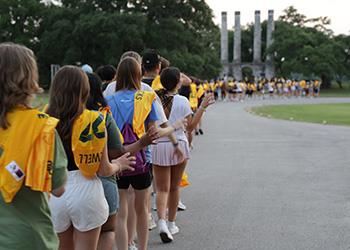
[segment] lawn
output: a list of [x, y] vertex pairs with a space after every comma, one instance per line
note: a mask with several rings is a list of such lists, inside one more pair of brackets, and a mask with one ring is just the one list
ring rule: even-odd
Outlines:
[[338, 88], [325, 89], [321, 89], [320, 96], [321, 97], [350, 97], [350, 88], [346, 86], [342, 89]]
[[264, 116], [271, 118], [290, 120], [307, 122], [316, 123], [326, 124], [345, 125], [350, 126], [350, 103], [339, 103], [337, 104], [323, 104], [289, 105], [275, 105], [258, 107], [252, 108], [252, 112], [259, 115]]

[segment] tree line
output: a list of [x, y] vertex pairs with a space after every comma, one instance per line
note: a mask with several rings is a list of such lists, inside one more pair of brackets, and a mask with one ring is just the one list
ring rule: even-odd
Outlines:
[[2, 0], [0, 7], [0, 42], [9, 41], [20, 43], [30, 47], [36, 54], [40, 69], [42, 83], [50, 83], [50, 64], [81, 64], [88, 63], [94, 67], [106, 64], [116, 64], [122, 53], [128, 50], [133, 50], [140, 53], [149, 48], [155, 49], [175, 66], [191, 75], [206, 79], [212, 78], [220, 74], [221, 66], [219, 57], [220, 43], [220, 30], [212, 21], [213, 12], [204, 0], [65, 0], [58, 1], [22, 0]]
[[[20, 43], [30, 47], [36, 54], [40, 69], [42, 84], [50, 84], [50, 64], [81, 64], [88, 63], [95, 68], [104, 64], [116, 64], [121, 54], [129, 49], [141, 53], [148, 48], [156, 48], [161, 55], [170, 60], [172, 64], [187, 73], [203, 79], [216, 78], [221, 73], [220, 54], [220, 28], [214, 24], [212, 11], [204, 0], [48, 0], [1, 0], [0, 9], [0, 42], [9, 41]], [[341, 85], [344, 80], [350, 78], [350, 35], [336, 35], [329, 29], [330, 21], [327, 17], [308, 18], [291, 6], [287, 8], [275, 23], [274, 42], [270, 48], [265, 49], [266, 31], [266, 21], [262, 23], [262, 48], [263, 58], [269, 52], [274, 58], [277, 76], [292, 78], [305, 77], [322, 79], [324, 86], [328, 87], [333, 79]], [[252, 23], [242, 27], [242, 61], [248, 62], [252, 61], [253, 53], [252, 49], [254, 25]], [[229, 32], [229, 54], [232, 58], [233, 38], [234, 30]]]

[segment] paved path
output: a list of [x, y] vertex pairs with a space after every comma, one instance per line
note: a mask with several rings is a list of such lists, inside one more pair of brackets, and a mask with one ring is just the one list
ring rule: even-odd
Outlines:
[[350, 127], [312, 124], [269, 119], [255, 116], [244, 111], [246, 107], [275, 103], [285, 103], [350, 102], [350, 99], [309, 99], [305, 100], [275, 100], [253, 101], [242, 103], [219, 103], [209, 109], [205, 118], [205, 136], [196, 137], [192, 158], [188, 166], [188, 172], [192, 185], [183, 191], [183, 201], [188, 207], [187, 211], [178, 213], [178, 224], [182, 230], [173, 243], [165, 245], [161, 243], [155, 228], [150, 234], [149, 249], [177, 249], [186, 250], [213, 249], [268, 250], [303, 249], [327, 250], [350, 249]]

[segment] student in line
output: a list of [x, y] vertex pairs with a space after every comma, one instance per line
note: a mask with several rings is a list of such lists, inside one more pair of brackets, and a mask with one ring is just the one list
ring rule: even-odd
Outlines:
[[[155, 109], [155, 94], [151, 92], [141, 91], [141, 77], [142, 77], [140, 64], [133, 57], [125, 57], [119, 64], [117, 70], [117, 82], [115, 94], [107, 97], [107, 101], [117, 125], [121, 130], [125, 140], [127, 135], [129, 141], [136, 140], [152, 127], [155, 127], [158, 116]], [[120, 210], [118, 211], [117, 228], [117, 246], [119, 250], [126, 250], [128, 247], [128, 233], [127, 228], [128, 206], [128, 191], [129, 185], [133, 187], [135, 195], [135, 205], [137, 225], [138, 249], [144, 250], [147, 249], [148, 237], [148, 212], [147, 203], [149, 189], [152, 178], [150, 172], [149, 166], [146, 162], [144, 152], [140, 151], [136, 156], [138, 160], [135, 166], [135, 172], [123, 172], [117, 180], [120, 200]]]
[[[90, 89], [90, 95], [87, 101], [87, 109], [99, 111], [105, 114], [108, 139], [107, 140], [109, 159], [117, 158], [121, 156], [126, 152], [134, 153], [142, 149], [146, 146], [152, 143], [152, 141], [156, 139], [158, 135], [156, 130], [151, 128], [149, 131], [136, 142], [129, 145], [123, 146], [123, 139], [119, 130], [113, 118], [106, 101], [103, 96], [101, 88], [102, 82], [100, 78], [95, 74], [87, 74], [89, 79]], [[103, 185], [105, 195], [109, 208], [109, 216], [107, 221], [102, 225], [101, 232], [99, 239], [98, 248], [100, 250], [112, 250], [115, 243], [116, 231], [116, 225], [117, 211], [119, 207], [119, 198], [116, 179], [115, 175], [107, 177], [100, 177]]]
[[[174, 240], [172, 235], [178, 233], [179, 229], [175, 223], [176, 216], [179, 200], [179, 188], [182, 176], [189, 157], [189, 143], [185, 132], [182, 128], [175, 132], [177, 142], [175, 145], [165, 137], [158, 139], [156, 145], [152, 145], [152, 153], [153, 169], [157, 193], [157, 200], [158, 228], [161, 239], [165, 244]], [[161, 82], [164, 88], [157, 92], [162, 102], [165, 113], [170, 123], [184, 117], [187, 121], [187, 133], [190, 134], [196, 127], [208, 106], [214, 102], [213, 94], [209, 94], [205, 97], [193, 118], [190, 104], [187, 98], [177, 94], [181, 84], [180, 78], [181, 72], [176, 68], [170, 67], [163, 70], [160, 77]], [[184, 158], [173, 157], [174, 148], [180, 148], [184, 154]], [[168, 207], [168, 215], [166, 212]]]
[[52, 213], [52, 218], [55, 230], [58, 234], [60, 241], [60, 245], [59, 249], [92, 250], [96, 250], [101, 228], [108, 218], [108, 205], [104, 196], [102, 184], [97, 175], [104, 176], [109, 176], [126, 169], [132, 170], [132, 166], [135, 162], [135, 158], [126, 154], [110, 163], [108, 159], [108, 155], [106, 143], [107, 137], [105, 119], [102, 113], [86, 109], [86, 102], [89, 96], [90, 89], [87, 75], [80, 68], [73, 66], [63, 66], [56, 74], [51, 85], [49, 105], [47, 111], [48, 114], [60, 120], [57, 127], [58, 132], [62, 139], [64, 147], [68, 157], [68, 180], [65, 194], [59, 198], [52, 197], [50, 200], [50, 206]]
[[9, 43], [1, 43], [0, 48], [0, 184], [0, 217], [0, 225], [1, 229], [0, 238], [0, 249], [19, 250], [23, 249], [34, 250], [38, 249], [49, 250], [57, 250], [59, 242], [52, 225], [46, 193], [50, 193], [54, 196], [60, 197], [65, 191], [64, 187], [67, 175], [66, 170], [67, 159], [60, 138], [55, 130], [58, 120], [30, 107], [31, 101], [40, 90], [38, 83], [38, 70], [33, 52], [25, 46]]

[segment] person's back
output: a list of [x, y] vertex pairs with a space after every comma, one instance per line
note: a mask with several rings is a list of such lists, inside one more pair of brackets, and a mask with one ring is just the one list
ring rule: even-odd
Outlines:
[[[0, 212], [1, 216], [0, 225], [1, 230], [0, 237], [0, 249], [58, 249], [58, 240], [52, 225], [50, 212], [47, 201], [48, 198], [46, 192], [50, 192], [57, 197], [63, 194], [66, 177], [66, 156], [59, 137], [55, 131], [57, 120], [43, 113], [29, 107], [30, 98], [40, 90], [37, 81], [37, 68], [34, 56], [30, 50], [20, 45], [6, 43], [0, 45], [0, 134]], [[6, 82], [9, 78], [12, 82]]]

